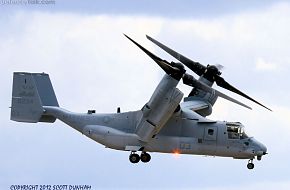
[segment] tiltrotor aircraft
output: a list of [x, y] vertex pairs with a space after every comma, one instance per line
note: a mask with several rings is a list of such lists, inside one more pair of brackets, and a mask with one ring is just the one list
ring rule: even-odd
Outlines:
[[[249, 137], [245, 132], [244, 126], [239, 122], [235, 122], [215, 121], [205, 118], [212, 113], [212, 109], [218, 97], [221, 97], [245, 107], [251, 109], [250, 107], [212, 88], [214, 82], [219, 86], [238, 94], [270, 110], [266, 107], [231, 85], [222, 78], [219, 65], [209, 65], [205, 66], [197, 62], [193, 61], [178, 53], [152, 38], [148, 36], [146, 37], [154, 43], [181, 62], [182, 63], [170, 62], [161, 59], [147, 50], [129, 37], [124, 35], [155, 61], [166, 73], [156, 88], [149, 101], [145, 104], [141, 110], [129, 112], [121, 113], [118, 107], [117, 113], [105, 114], [96, 114], [94, 110], [89, 110], [88, 113], [74, 113], [66, 110], [60, 107], [57, 100], [48, 74], [40, 73], [14, 72], [13, 81], [11, 116], [11, 120], [22, 122], [36, 123], [37, 122], [47, 122], [52, 123], [58, 119], [95, 141], [109, 148], [130, 152], [129, 160], [133, 163], [144, 162], [149, 162], [151, 158], [149, 152], [171, 153], [205, 155], [227, 157], [232, 157], [236, 159], [248, 159], [247, 169], [254, 169], [253, 159], [261, 160], [262, 156], [267, 154], [267, 148], [262, 144], [252, 137]], [[176, 86], [182, 78], [183, 83], [194, 88], [182, 103], [183, 93]], [[198, 80], [186, 72], [183, 64], [185, 65], [199, 76]], [[142, 153], [137, 154], [138, 150]]]

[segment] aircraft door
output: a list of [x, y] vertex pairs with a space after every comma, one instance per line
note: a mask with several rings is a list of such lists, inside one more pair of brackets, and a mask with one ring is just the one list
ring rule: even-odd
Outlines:
[[202, 154], [207, 155], [215, 155], [217, 146], [217, 135], [218, 131], [217, 127], [211, 126], [207, 127], [204, 127], [204, 134], [203, 141], [200, 148]]

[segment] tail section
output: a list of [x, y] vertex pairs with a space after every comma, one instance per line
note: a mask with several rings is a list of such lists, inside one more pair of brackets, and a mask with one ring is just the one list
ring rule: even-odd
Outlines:
[[11, 120], [22, 122], [28, 122], [32, 123], [39, 122], [53, 122], [57, 119], [52, 116], [43, 114], [43, 106], [54, 106], [59, 107], [56, 97], [48, 74], [42, 73], [32, 73], [18, 72], [14, 72], [13, 79], [12, 99], [11, 114]]

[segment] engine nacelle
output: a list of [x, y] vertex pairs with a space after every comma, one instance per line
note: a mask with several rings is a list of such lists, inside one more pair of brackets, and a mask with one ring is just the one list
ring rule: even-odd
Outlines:
[[157, 134], [170, 118], [182, 99], [183, 93], [178, 89], [176, 87], [179, 81], [166, 74], [155, 90], [152, 96], [147, 104], [142, 108], [143, 115], [136, 129], [136, 133], [140, 138], [141, 141], [147, 142], [156, 134]]

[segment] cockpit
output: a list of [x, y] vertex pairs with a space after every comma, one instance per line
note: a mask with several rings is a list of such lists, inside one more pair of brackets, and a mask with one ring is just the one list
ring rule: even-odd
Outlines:
[[227, 129], [228, 139], [245, 139], [250, 137], [246, 134], [244, 127], [241, 123], [237, 122], [228, 122], [226, 123]]

